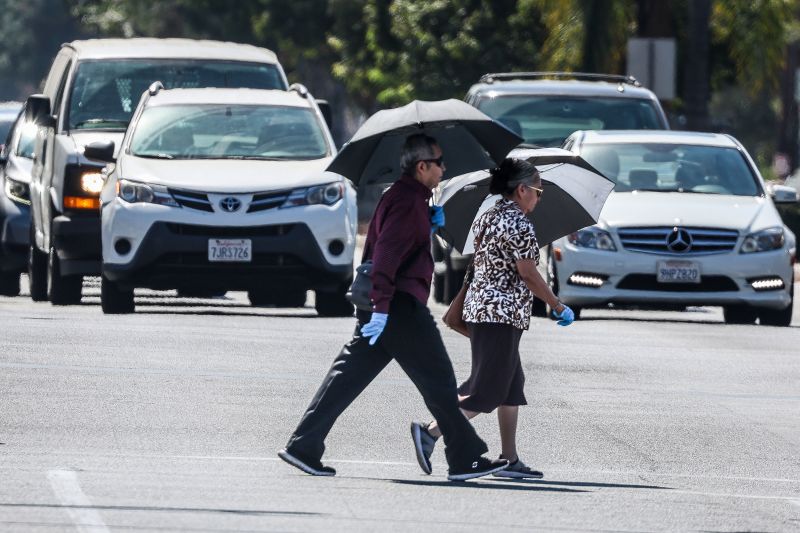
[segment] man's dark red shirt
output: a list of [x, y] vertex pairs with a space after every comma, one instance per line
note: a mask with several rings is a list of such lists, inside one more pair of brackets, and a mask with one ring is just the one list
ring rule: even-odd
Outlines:
[[368, 231], [365, 246], [366, 257], [373, 260], [373, 288], [370, 294], [375, 312], [388, 313], [390, 303], [396, 291], [409, 293], [424, 304], [428, 301], [434, 264], [432, 259], [430, 242], [431, 234], [430, 212], [428, 203], [432, 194], [430, 189], [411, 176], [404, 175], [387, 190], [379, 202]]

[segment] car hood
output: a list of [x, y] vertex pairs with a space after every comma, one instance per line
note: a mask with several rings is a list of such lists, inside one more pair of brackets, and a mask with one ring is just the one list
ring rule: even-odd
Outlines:
[[678, 225], [696, 227], [743, 230], [755, 230], [782, 225], [780, 218], [771, 201], [762, 197], [719, 195], [705, 194], [634, 191], [635, 192], [612, 192], [606, 201], [600, 216], [601, 225], [612, 227], [673, 226]]
[[331, 161], [331, 157], [307, 161], [224, 160], [173, 160], [149, 159], [126, 155], [120, 159], [118, 177], [134, 181], [207, 192], [228, 193], [239, 193], [276, 190], [308, 186], [340, 180], [341, 176], [324, 170]]
[[115, 154], [118, 153], [119, 147], [124, 136], [124, 131], [90, 130], [71, 130], [70, 135], [75, 143], [80, 152], [87, 145], [93, 142], [100, 141], [113, 141], [115, 144]]

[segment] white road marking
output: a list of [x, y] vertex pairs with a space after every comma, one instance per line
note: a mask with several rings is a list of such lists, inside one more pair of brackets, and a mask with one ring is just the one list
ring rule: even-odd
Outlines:
[[92, 503], [81, 488], [75, 471], [66, 469], [49, 470], [47, 477], [57, 498], [63, 506], [80, 533], [107, 533], [108, 529], [98, 511], [92, 508]]

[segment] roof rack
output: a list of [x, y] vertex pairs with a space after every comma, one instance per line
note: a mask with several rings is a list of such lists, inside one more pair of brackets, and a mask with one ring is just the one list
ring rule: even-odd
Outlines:
[[295, 92], [300, 96], [305, 99], [310, 99], [310, 93], [306, 86], [300, 83], [294, 83], [289, 86], [289, 91]]
[[595, 73], [571, 72], [555, 72], [518, 72], [490, 73], [482, 75], [479, 81], [481, 83], [493, 83], [500, 80], [527, 80], [552, 78], [559, 79], [570, 79], [600, 81], [614, 82], [631, 85], [637, 87], [641, 87], [641, 83], [633, 76], [616, 75]]

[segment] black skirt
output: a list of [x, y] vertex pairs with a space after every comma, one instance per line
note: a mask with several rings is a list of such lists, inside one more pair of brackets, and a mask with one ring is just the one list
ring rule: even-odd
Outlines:
[[501, 405], [514, 406], [527, 405], [524, 390], [525, 377], [522, 368], [519, 352], [519, 345], [523, 331], [509, 324], [495, 323], [468, 323], [472, 352], [471, 376], [457, 389], [460, 396], [468, 396], [459, 403], [462, 409], [476, 412], [489, 413]]

